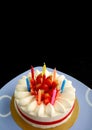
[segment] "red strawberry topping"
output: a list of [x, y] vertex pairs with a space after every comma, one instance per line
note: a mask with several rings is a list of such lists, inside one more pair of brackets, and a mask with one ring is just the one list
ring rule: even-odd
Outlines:
[[46, 105], [49, 103], [51, 103], [51, 99], [53, 92], [53, 91], [56, 87], [56, 91], [59, 91], [57, 89], [58, 81], [56, 80], [53, 81], [52, 75], [49, 75], [47, 78], [46, 75], [42, 75], [42, 73], [40, 73], [37, 77], [33, 79], [33, 77], [30, 81], [31, 87], [31, 94], [34, 95], [35, 95], [37, 102], [38, 100], [38, 92], [40, 88], [41, 94], [41, 102], [42, 102]]

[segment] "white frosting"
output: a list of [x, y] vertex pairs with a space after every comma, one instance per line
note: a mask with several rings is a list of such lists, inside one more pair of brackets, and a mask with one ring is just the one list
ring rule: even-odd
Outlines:
[[35, 100], [33, 101], [27, 105], [27, 109], [28, 113], [33, 112], [34, 112], [37, 106], [37, 101]]
[[42, 103], [41, 105], [37, 105], [36, 113], [38, 117], [44, 117], [44, 114], [45, 110], [44, 112], [45, 107], [44, 109], [44, 104]]
[[65, 106], [61, 103], [62, 102], [56, 101], [54, 105], [55, 110], [59, 112], [60, 113], [64, 113], [66, 109], [65, 110]]
[[53, 106], [51, 105], [53, 104], [48, 103], [50, 104], [46, 105], [46, 114], [51, 117], [55, 116], [56, 114], [55, 115], [55, 110]]
[[[35, 120], [44, 122], [47, 121], [47, 122], [50, 121], [54, 121], [62, 118], [70, 111], [74, 104], [75, 98], [75, 91], [76, 91], [72, 84], [73, 83], [69, 80], [67, 80], [64, 75], [60, 75], [58, 74], [56, 75], [56, 79], [57, 79], [59, 84], [58, 85], [59, 90], [61, 86], [63, 80], [66, 79], [66, 81], [65, 87], [63, 92], [61, 94], [59, 91], [59, 93], [53, 106], [51, 103], [49, 103], [46, 105], [42, 102], [39, 106], [37, 103], [36, 99], [34, 95], [30, 95], [32, 94], [29, 92], [28, 93], [26, 82], [26, 77], [31, 78], [31, 73], [29, 72], [27, 76], [23, 76], [19, 81], [15, 89], [14, 95], [15, 99], [15, 102], [23, 113], [24, 113], [28, 116]], [[48, 71], [47, 69], [46, 71], [46, 76], [53, 75], [53, 73]], [[41, 71], [37, 70], [35, 72], [35, 79], [37, 75], [41, 73]], [[59, 124], [61, 124], [60, 122]]]

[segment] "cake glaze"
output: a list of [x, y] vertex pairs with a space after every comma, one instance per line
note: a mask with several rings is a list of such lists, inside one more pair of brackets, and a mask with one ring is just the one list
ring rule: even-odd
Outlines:
[[[32, 93], [28, 91], [26, 82], [26, 78], [32, 79], [32, 75], [30, 71], [28, 74], [28, 75], [23, 76], [18, 82], [18, 83], [15, 89], [14, 95], [14, 99], [15, 107], [18, 113], [22, 118], [23, 119], [27, 122], [35, 127], [43, 128], [49, 128], [54, 127], [60, 125], [65, 122], [70, 118], [74, 108], [75, 99], [76, 97], [75, 93], [76, 91], [74, 87], [73, 86], [71, 81], [65, 78], [65, 76], [60, 74], [56, 73], [56, 79], [58, 82], [57, 89], [58, 87], [58, 93], [55, 99], [55, 101], [53, 105], [49, 102], [50, 103], [46, 104], [43, 102], [40, 104], [37, 103], [37, 99], [36, 99], [35, 95], [31, 94]], [[46, 69], [45, 76], [46, 74], [46, 78], [47, 77], [52, 75], [53, 77], [53, 72]], [[62, 93], [60, 90], [63, 80], [66, 80], [65, 87], [64, 86], [64, 90]], [[42, 71], [36, 70], [35, 71], [35, 79], [41, 72], [42, 74]]]

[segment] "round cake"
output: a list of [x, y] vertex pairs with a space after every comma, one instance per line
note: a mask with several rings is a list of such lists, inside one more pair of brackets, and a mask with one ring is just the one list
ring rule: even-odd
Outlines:
[[39, 128], [53, 128], [67, 122], [68, 119], [70, 119], [73, 112], [75, 106], [76, 94], [76, 90], [73, 86], [71, 81], [67, 79], [66, 78], [64, 75], [57, 72], [56, 68], [50, 71], [50, 70], [46, 68], [46, 64], [44, 64], [41, 70], [35, 69], [32, 65], [31, 68], [27, 75], [25, 75], [19, 79], [18, 83], [15, 88], [14, 97], [14, 105], [16, 110], [21, 118], [28, 123], [33, 126]]

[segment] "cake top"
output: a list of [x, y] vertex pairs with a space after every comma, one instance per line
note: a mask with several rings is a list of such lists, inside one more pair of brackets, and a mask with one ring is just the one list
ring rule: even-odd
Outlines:
[[42, 70], [36, 69], [35, 70], [33, 66], [32, 65], [30, 71], [27, 76], [23, 76], [19, 81], [15, 89], [14, 95], [17, 103], [23, 111], [24, 111], [30, 114], [30, 115], [41, 116], [49, 116], [60, 115], [61, 118], [60, 112], [63, 115], [71, 109], [74, 103], [75, 99], [75, 89], [73, 86], [71, 81], [65, 78], [65, 76], [61, 74], [58, 74], [56, 68], [55, 68], [51, 71], [50, 71], [46, 68], [46, 64], [44, 63], [43, 67], [42, 65]]
[[49, 102], [50, 103], [53, 105], [59, 92], [63, 93], [62, 92], [64, 91], [64, 87], [66, 82], [65, 78], [62, 83], [61, 85], [60, 80], [58, 80], [57, 75], [56, 67], [55, 70], [54, 68], [52, 73], [48, 73], [46, 67], [46, 66], [45, 62], [42, 68], [42, 71], [40, 72], [35, 71], [33, 66], [31, 66], [31, 72], [30, 76], [26, 78], [26, 80], [27, 88], [31, 95], [34, 95], [37, 101], [38, 105], [39, 105], [43, 102], [46, 106]]
[[57, 72], [56, 71], [56, 67], [53, 71], [53, 72], [48, 74], [47, 71], [46, 66], [45, 62], [42, 68], [42, 71], [41, 72], [37, 74], [37, 70], [35, 74], [35, 72], [33, 66], [31, 66], [31, 76], [30, 78], [26, 78], [27, 88], [28, 86], [28, 91], [30, 91], [31, 95], [34, 95], [37, 101], [38, 105], [39, 105], [43, 102], [46, 106], [49, 102], [50, 103], [53, 105], [57, 96], [59, 91], [61, 91], [61, 93], [63, 92], [66, 81], [65, 78], [62, 83], [62, 85], [56, 77]]

